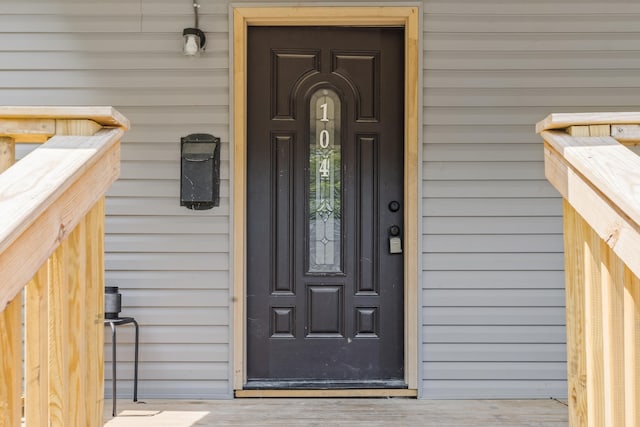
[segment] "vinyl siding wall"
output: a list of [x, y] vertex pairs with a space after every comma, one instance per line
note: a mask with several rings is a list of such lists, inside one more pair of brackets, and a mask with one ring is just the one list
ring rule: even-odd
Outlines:
[[563, 1], [504, 1], [441, 0], [424, 2], [423, 275], [423, 396], [440, 398], [489, 397], [566, 397], [564, 307], [561, 205], [557, 194], [544, 179], [542, 145], [530, 126], [550, 112], [637, 110], [640, 105], [638, 70], [640, 2]]
[[[41, 1], [3, 0], [0, 4], [0, 104], [87, 105], [113, 105], [131, 120], [132, 127], [123, 139], [121, 177], [108, 193], [106, 207], [106, 284], [120, 287], [123, 295], [123, 315], [135, 316], [141, 326], [140, 371], [139, 397], [186, 397], [227, 398], [231, 396], [230, 368], [231, 348], [230, 310], [229, 95], [228, 5], [222, 2], [202, 1], [200, 25], [207, 30], [209, 51], [199, 59], [182, 56], [182, 28], [193, 26], [193, 10], [190, 1], [160, 0], [123, 0]], [[220, 207], [207, 211], [191, 211], [179, 206], [180, 136], [202, 132], [222, 137], [221, 194]], [[133, 386], [133, 327], [118, 327], [118, 394], [130, 398]], [[107, 394], [111, 394], [111, 333], [106, 329], [105, 372]], [[21, 147], [19, 152], [22, 156], [30, 147]]]
[[[550, 112], [640, 109], [640, 3], [631, 1], [439, 0], [422, 3], [424, 37], [422, 187], [421, 398], [562, 397], [566, 395], [561, 201], [544, 177], [541, 140], [533, 132], [533, 124]], [[133, 122], [123, 141], [122, 175], [107, 197], [106, 284], [121, 287], [124, 301], [123, 315], [134, 315], [141, 324], [140, 397], [231, 398], [231, 308], [229, 113], [229, 22], [227, 1], [201, 0], [200, 25], [207, 33], [208, 51], [197, 59], [181, 55], [181, 29], [194, 25], [190, 0], [127, 0], [39, 1], [5, 0], [0, 3], [0, 105], [113, 105]], [[221, 207], [195, 213], [179, 206], [179, 137], [200, 131], [222, 137]], [[131, 396], [133, 364], [133, 328], [118, 329], [119, 394]], [[105, 373], [110, 394], [110, 346], [107, 342]]]

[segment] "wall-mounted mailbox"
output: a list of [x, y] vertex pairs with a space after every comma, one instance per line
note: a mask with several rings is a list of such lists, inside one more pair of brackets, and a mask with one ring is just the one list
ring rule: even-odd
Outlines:
[[191, 134], [181, 138], [181, 190], [180, 205], [195, 210], [205, 210], [219, 205], [220, 169], [220, 138], [207, 134]]

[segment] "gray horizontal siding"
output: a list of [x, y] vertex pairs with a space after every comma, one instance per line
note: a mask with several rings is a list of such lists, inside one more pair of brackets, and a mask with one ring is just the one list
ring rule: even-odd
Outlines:
[[[140, 324], [140, 397], [230, 397], [230, 329], [229, 188], [229, 60], [226, 4], [207, 2], [201, 8], [201, 24], [207, 31], [209, 51], [198, 59], [186, 58], [181, 52], [183, 28], [193, 25], [192, 5], [166, 1], [92, 0], [87, 2], [63, 1], [31, 3], [7, 0], [0, 5], [0, 98], [5, 105], [112, 105], [131, 120], [132, 128], [123, 138], [121, 178], [108, 193], [105, 248], [106, 283], [120, 287], [123, 295], [123, 315], [135, 316]], [[179, 206], [179, 145], [181, 136], [203, 132], [222, 137], [221, 190], [221, 207], [210, 211], [193, 212]], [[123, 397], [132, 391], [133, 327], [122, 327], [118, 329], [119, 389]], [[106, 379], [110, 380], [111, 336], [106, 330]], [[22, 157], [33, 147], [21, 146], [17, 154]], [[111, 386], [108, 380], [106, 386], [108, 394]]]
[[585, 0], [500, 2], [496, 1], [437, 0], [424, 2], [423, 182], [422, 191], [423, 226], [422, 247], [423, 396], [437, 398], [566, 396], [564, 309], [561, 203], [557, 194], [545, 181], [540, 140], [531, 125], [551, 112], [639, 109], [638, 54], [640, 4], [629, 2], [604, 3]]

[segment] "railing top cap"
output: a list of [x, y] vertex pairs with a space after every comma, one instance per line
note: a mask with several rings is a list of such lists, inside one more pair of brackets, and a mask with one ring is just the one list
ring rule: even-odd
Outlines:
[[551, 114], [541, 121], [536, 124], [536, 132], [540, 133], [546, 130], [561, 129], [572, 126], [585, 125], [628, 124], [640, 124], [640, 112], [602, 112], [598, 113], [557, 113]]
[[105, 126], [120, 127], [126, 130], [130, 128], [130, 123], [128, 119], [115, 109], [109, 106], [0, 106], [0, 119], [57, 119], [74, 120], [87, 119], [92, 120], [101, 125]]

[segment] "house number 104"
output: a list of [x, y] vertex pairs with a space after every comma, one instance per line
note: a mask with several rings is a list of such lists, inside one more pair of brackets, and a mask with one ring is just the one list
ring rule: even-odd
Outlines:
[[[319, 168], [320, 176], [327, 179], [330, 175], [330, 158], [325, 154], [324, 158], [322, 158], [320, 164]], [[328, 129], [324, 129], [320, 132], [319, 139], [319, 143], [321, 148], [326, 149], [330, 146], [330, 135]], [[328, 122], [329, 120], [327, 116], [327, 103], [322, 103], [320, 107], [322, 111], [322, 118], [319, 120], [322, 122]]]

